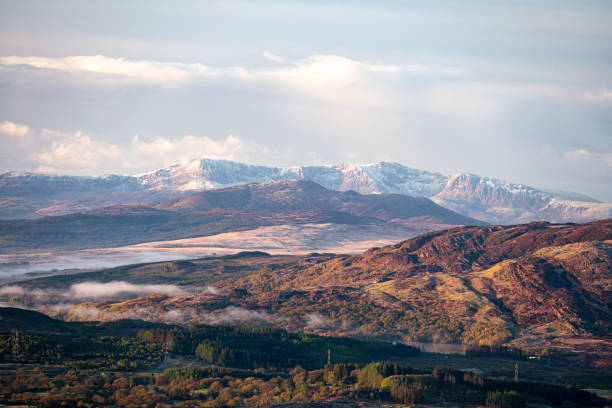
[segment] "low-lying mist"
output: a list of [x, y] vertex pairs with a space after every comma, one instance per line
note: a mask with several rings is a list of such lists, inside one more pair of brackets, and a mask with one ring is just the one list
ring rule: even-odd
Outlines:
[[70, 321], [111, 321], [125, 319], [137, 319], [162, 323], [186, 325], [199, 324], [226, 325], [239, 324], [251, 326], [275, 326], [280, 327], [287, 324], [287, 317], [260, 310], [252, 310], [236, 306], [230, 306], [212, 311], [206, 311], [193, 307], [180, 308], [172, 307], [167, 308], [160, 305], [144, 306], [134, 306], [127, 308], [119, 308], [103, 305], [86, 304], [59, 304], [45, 307], [39, 310], [55, 317]]
[[[113, 321], [127, 319], [134, 319], [162, 323], [189, 326], [195, 324], [224, 325], [239, 325], [253, 327], [274, 327], [320, 333], [324, 333], [327, 329], [342, 330], [350, 330], [352, 325], [345, 321], [339, 322], [319, 312], [312, 311], [296, 316], [289, 316], [269, 310], [255, 307], [249, 308], [239, 304], [235, 304], [231, 297], [210, 286], [197, 288], [165, 284], [136, 284], [123, 281], [100, 282], [91, 281], [73, 284], [67, 290], [55, 289], [32, 289], [17, 285], [0, 286], [0, 305], [30, 309], [42, 312], [55, 318], [68, 321]], [[162, 298], [150, 297], [163, 294]]]
[[0, 299], [11, 303], [38, 306], [75, 301], [81, 302], [85, 301], [114, 300], [153, 295], [178, 296], [200, 293], [214, 294], [217, 290], [212, 287], [192, 287], [186, 288], [171, 284], [136, 284], [124, 281], [113, 281], [107, 282], [87, 281], [73, 284], [67, 289], [41, 288], [32, 288], [15, 284], [0, 287]]
[[270, 308], [263, 308], [253, 305], [249, 307], [240, 300], [233, 297], [232, 293], [211, 286], [199, 287], [189, 287], [170, 284], [140, 284], [123, 281], [100, 282], [96, 281], [86, 281], [73, 284], [66, 288], [32, 288], [25, 284], [11, 284], [0, 287], [0, 305], [36, 310], [56, 318], [68, 321], [113, 321], [127, 319], [134, 319], [162, 323], [189, 326], [196, 324], [223, 325], [239, 325], [253, 327], [273, 327], [318, 333], [325, 333], [330, 330], [336, 331], [352, 331], [352, 325], [345, 321], [337, 321], [317, 311], [309, 311], [302, 314], [289, 316]]
[[[186, 254], [179, 251], [156, 252], [152, 251], [132, 251], [102, 250], [78, 251], [62, 254], [50, 254], [46, 253], [23, 255], [0, 255], [0, 282], [12, 281], [39, 276], [58, 274], [76, 270], [89, 270], [109, 268], [130, 264], [157, 262], [193, 258], [195, 254]], [[206, 256], [210, 253], [202, 253], [197, 256]]]

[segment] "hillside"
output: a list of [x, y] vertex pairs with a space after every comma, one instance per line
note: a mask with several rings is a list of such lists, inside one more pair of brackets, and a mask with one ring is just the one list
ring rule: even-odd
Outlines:
[[577, 193], [542, 190], [525, 185], [467, 173], [448, 175], [407, 167], [397, 163], [384, 162], [362, 165], [343, 164], [324, 166], [270, 167], [249, 165], [223, 160], [200, 159], [139, 175], [129, 176], [110, 175], [101, 177], [80, 177], [8, 172], [0, 175], [0, 219], [32, 218], [86, 211], [111, 206], [169, 200], [185, 196], [197, 191], [221, 189], [237, 185], [294, 179], [309, 180], [335, 191], [355, 191], [362, 194], [385, 193], [431, 198], [439, 204], [465, 215], [493, 223], [507, 224], [534, 221], [569, 222], [582, 222], [612, 217], [612, 204], [599, 202], [593, 198]]
[[329, 190], [313, 182], [291, 180], [256, 184], [242, 185], [219, 190], [201, 192], [166, 202], [143, 205], [114, 206], [82, 213], [28, 220], [0, 221], [0, 253], [21, 252], [45, 248], [78, 249], [127, 245], [137, 243], [198, 237], [230, 232], [250, 230], [261, 226], [316, 224], [354, 226], [356, 231], [351, 237], [356, 240], [363, 226], [372, 226], [381, 237], [385, 237], [385, 226], [397, 234], [400, 229], [405, 237], [413, 236], [420, 232], [443, 228], [453, 225], [483, 225], [480, 221], [463, 216], [439, 206], [426, 198], [417, 198], [393, 194], [363, 195], [353, 192], [340, 192]]
[[[26, 291], [39, 291], [46, 298], [13, 295], [10, 301], [40, 308], [69, 320], [134, 318], [180, 324], [205, 323], [237, 323], [254, 326], [275, 326], [297, 331], [402, 341], [477, 344], [512, 344], [523, 348], [552, 346], [563, 349], [584, 351], [602, 355], [612, 355], [612, 295], [612, 219], [584, 224], [559, 224], [537, 223], [509, 226], [460, 227], [426, 234], [386, 247], [372, 249], [356, 256], [317, 254], [306, 256], [271, 256], [263, 254], [147, 264], [28, 281], [20, 284]], [[166, 291], [116, 294], [106, 297], [76, 297], [75, 286], [118, 281], [140, 284], [161, 283], [177, 286], [184, 293], [177, 295]], [[2, 289], [2, 293], [17, 294], [19, 289]], [[64, 306], [68, 300], [79, 304]]]

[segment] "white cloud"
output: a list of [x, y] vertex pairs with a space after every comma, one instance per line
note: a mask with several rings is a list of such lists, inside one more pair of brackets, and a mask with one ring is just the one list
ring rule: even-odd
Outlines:
[[219, 158], [231, 160], [243, 160], [250, 154], [256, 153], [261, 154], [268, 154], [270, 150], [264, 147], [248, 143], [238, 137], [231, 135], [220, 141], [216, 141], [207, 137], [199, 137], [191, 135], [187, 135], [175, 140], [159, 137], [149, 142], [143, 141], [136, 135], [132, 140], [132, 146], [133, 154], [166, 165], [188, 161], [192, 159], [202, 157]]
[[388, 84], [390, 75], [395, 77], [403, 72], [402, 68], [396, 65], [376, 64], [358, 61], [334, 55], [316, 55], [276, 69], [263, 70], [253, 73], [252, 77], [256, 80], [270, 85], [272, 89], [289, 91], [301, 96], [338, 103], [356, 105], [386, 107], [397, 105], [400, 98], [396, 91]]
[[[502, 111], [505, 101], [503, 97], [531, 97], [543, 95], [553, 98], [566, 97], [560, 89], [552, 87], [540, 87], [523, 84], [508, 86], [492, 83], [464, 82], [463, 77], [467, 74], [464, 69], [451, 66], [412, 63], [396, 64], [362, 61], [336, 55], [315, 55], [294, 61], [289, 60], [264, 50], [263, 55], [266, 59], [279, 63], [277, 68], [250, 68], [238, 66], [213, 67], [198, 63], [166, 62], [107, 57], [102, 55], [92, 56], [73, 56], [61, 58], [27, 57], [0, 57], [0, 64], [17, 69], [22, 66], [71, 74], [68, 79], [85, 77], [89, 83], [117, 83], [121, 85], [147, 85], [168, 88], [180, 88], [209, 81], [234, 81], [246, 86], [257, 87], [257, 92], [270, 93], [281, 93], [331, 102], [372, 107], [418, 110], [424, 108], [427, 112], [445, 116], [472, 117], [494, 116]], [[605, 99], [609, 97], [610, 92], [606, 90], [596, 94], [587, 94], [585, 98]]]
[[612, 152], [607, 152], [601, 153], [593, 152], [583, 148], [577, 150], [573, 151], [569, 151], [564, 153], [565, 157], [571, 160], [586, 160], [604, 162], [612, 170]]
[[[455, 69], [414, 64], [401, 65], [365, 62], [335, 55], [317, 55], [291, 62], [269, 52], [265, 51], [263, 57], [283, 65], [277, 68], [253, 69], [237, 66], [231, 67], [213, 67], [198, 63], [185, 63], [142, 60], [128, 60], [124, 58], [114, 58], [101, 55], [91, 56], [72, 56], [60, 58], [6, 56], [0, 58], [0, 65], [17, 69], [28, 67], [51, 72], [55, 71], [72, 74], [58, 78], [61, 82], [85, 78], [88, 84], [150, 85], [165, 88], [183, 88], [191, 84], [209, 81], [235, 81], [260, 86], [260, 91], [266, 92], [283, 90], [309, 97], [353, 104], [390, 106], [390, 94], [394, 87], [385, 84], [390, 75], [396, 76], [402, 74], [420, 74], [434, 71], [442, 76], [454, 76], [458, 74]], [[28, 72], [28, 77], [36, 74]]]
[[570, 151], [565, 153], [565, 156], [569, 158], [588, 158], [592, 156], [591, 152], [585, 149], [579, 149], [575, 151]]
[[301, 83], [319, 85], [343, 85], [352, 84], [358, 81], [364, 80], [368, 73], [398, 73], [402, 72], [402, 68], [396, 65], [374, 64], [366, 63], [335, 55], [317, 55], [304, 59], [300, 60], [288, 66], [277, 69], [258, 72], [258, 75], [264, 78], [274, 78], [283, 81], [298, 81]]
[[267, 51], [264, 51], [262, 54], [263, 57], [268, 60], [274, 62], [280, 63], [284, 63], [287, 61], [286, 59], [282, 57], [271, 53]]
[[602, 88], [601, 90], [595, 91], [586, 92], [584, 95], [585, 100], [589, 102], [603, 104], [612, 104], [612, 91], [606, 88]]
[[[578, 97], [586, 101], [605, 103], [612, 101], [612, 92], [605, 88], [596, 92], [586, 92], [559, 87], [519, 83], [509, 85], [495, 82], [477, 82], [466, 80], [467, 71], [463, 68], [438, 64], [403, 63], [397, 64], [362, 61], [337, 55], [315, 55], [294, 61], [289, 60], [264, 50], [263, 55], [266, 59], [279, 63], [277, 68], [250, 68], [239, 66], [214, 67], [199, 63], [166, 62], [145, 60], [131, 60], [100, 55], [92, 56], [72, 56], [60, 58], [0, 56], [0, 65], [17, 69], [24, 66], [52, 72], [56, 71], [71, 74], [57, 78], [61, 81], [85, 79], [87, 84], [149, 85], [165, 88], [183, 88], [195, 84], [224, 81], [234, 81], [245, 87], [255, 87], [254, 92], [265, 93], [282, 93], [286, 96], [313, 99], [353, 106], [399, 109], [420, 113], [424, 112], [447, 117], [473, 118], [494, 117], [503, 113], [515, 100], [545, 97], [554, 100], [572, 100]], [[34, 76], [34, 72], [27, 72], [28, 76]]]
[[16, 136], [18, 137], [27, 135], [29, 131], [29, 127], [27, 125], [19, 124], [12, 122], [8, 121], [0, 122], [0, 133], [15, 137]]
[[239, 137], [230, 135], [220, 140], [215, 140], [205, 136], [186, 135], [175, 139], [157, 137], [151, 140], [145, 140], [135, 135], [130, 142], [123, 144], [109, 142], [80, 130], [73, 133], [64, 133], [45, 129], [26, 145], [20, 147], [20, 151], [11, 152], [11, 155], [27, 156], [36, 172], [49, 173], [82, 174], [92, 175], [113, 172], [134, 173], [143, 172], [204, 157], [241, 161], [250, 161], [254, 155], [261, 158], [273, 153], [269, 148], [246, 141]]
[[[33, 68], [66, 72], [75, 74], [80, 73], [96, 74], [111, 77], [116, 77], [135, 84], [168, 85], [182, 86], [199, 79], [216, 78], [220, 79], [227, 78], [247, 80], [251, 79], [277, 77], [282, 80], [291, 77], [300, 79], [316, 77], [323, 81], [353, 80], [358, 70], [385, 73], [398, 73], [402, 71], [401, 67], [395, 65], [366, 63], [334, 55], [316, 55], [291, 63], [287, 63], [284, 68], [275, 70], [257, 69], [250, 70], [244, 67], [212, 67], [199, 63], [186, 63], [139, 60], [134, 61], [123, 58], [114, 58], [101, 55], [94, 56], [72, 56], [59, 58], [7, 56], [0, 58], [0, 64], [7, 66], [27, 66]], [[285, 59], [265, 51], [262, 56], [272, 61], [286, 63]], [[416, 71], [412, 65], [407, 71]], [[345, 74], [351, 74], [347, 79]]]
[[201, 64], [170, 63], [144, 60], [132, 61], [122, 58], [114, 58], [101, 55], [94, 56], [72, 56], [61, 58], [29, 57], [12, 56], [0, 57], [0, 64], [8, 66], [28, 66], [34, 68], [59, 71], [77, 74], [103, 75], [107, 78], [129, 83], [155, 85], [170, 87], [182, 86], [195, 77], [213, 77], [219, 75], [220, 71]]
[[44, 150], [37, 152], [31, 154], [31, 157], [38, 166], [37, 171], [54, 171], [59, 168], [78, 171], [83, 169], [94, 170], [99, 170], [111, 164], [118, 164], [121, 160], [124, 151], [118, 145], [97, 140], [86, 134], [80, 130], [72, 134], [64, 134], [48, 130], [43, 130], [43, 137], [52, 139], [50, 146]]

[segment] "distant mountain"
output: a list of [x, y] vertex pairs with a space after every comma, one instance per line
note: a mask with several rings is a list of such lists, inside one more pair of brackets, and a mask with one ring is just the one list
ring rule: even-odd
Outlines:
[[431, 198], [439, 204], [463, 214], [496, 223], [506, 224], [536, 221], [563, 222], [581, 222], [608, 218], [612, 217], [612, 203], [601, 203], [594, 199], [577, 193], [563, 192], [547, 192], [524, 185], [506, 182], [502, 180], [479, 176], [467, 173], [461, 173], [449, 177], [447, 182], [443, 189]]
[[5, 173], [0, 175], [0, 219], [28, 218], [65, 214], [116, 205], [163, 201], [184, 196], [197, 191], [216, 189], [242, 184], [294, 179], [313, 181], [331, 190], [344, 191], [352, 190], [363, 194], [390, 193], [430, 198], [443, 206], [466, 215], [494, 223], [517, 223], [538, 220], [561, 222], [581, 222], [612, 217], [612, 204], [604, 203], [578, 193], [545, 191], [522, 185], [465, 173], [448, 176], [438, 173], [414, 169], [395, 163], [383, 162], [366, 165], [303, 166], [283, 168], [248, 165], [224, 160], [201, 159], [135, 176], [120, 176], [114, 175], [99, 177], [53, 176], [29, 173]]
[[[255, 184], [246, 184], [223, 189], [199, 192], [178, 199], [146, 205], [128, 205], [107, 207], [86, 212], [27, 220], [0, 221], [0, 252], [20, 252], [43, 248], [66, 249], [78, 249], [117, 246], [147, 242], [206, 236], [227, 232], [248, 230], [263, 226], [312, 224], [331, 225], [345, 225], [358, 227], [367, 226], [376, 229], [381, 237], [393, 233], [409, 237], [421, 232], [457, 225], [483, 225], [483, 222], [463, 216], [440, 206], [428, 199], [394, 194], [363, 195], [353, 191], [343, 192], [329, 190], [311, 181], [301, 180], [290, 180]], [[351, 238], [358, 239], [356, 231]]]

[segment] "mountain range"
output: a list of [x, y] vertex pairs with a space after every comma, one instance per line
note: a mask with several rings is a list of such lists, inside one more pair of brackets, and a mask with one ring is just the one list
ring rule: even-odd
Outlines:
[[201, 159], [135, 176], [110, 175], [97, 177], [67, 176], [11, 172], [0, 174], [0, 219], [33, 218], [87, 211], [104, 207], [171, 200], [199, 191], [224, 188], [242, 184], [295, 179], [313, 181], [331, 190], [344, 191], [352, 190], [362, 194], [390, 193], [429, 198], [440, 205], [465, 215], [491, 223], [508, 224], [535, 221], [566, 222], [582, 222], [612, 217], [612, 204], [599, 202], [592, 198], [578, 193], [547, 191], [501, 180], [464, 173], [449, 175], [410, 168], [397, 163], [383, 162], [365, 165], [298, 166], [285, 168], [248, 165], [224, 160]]

